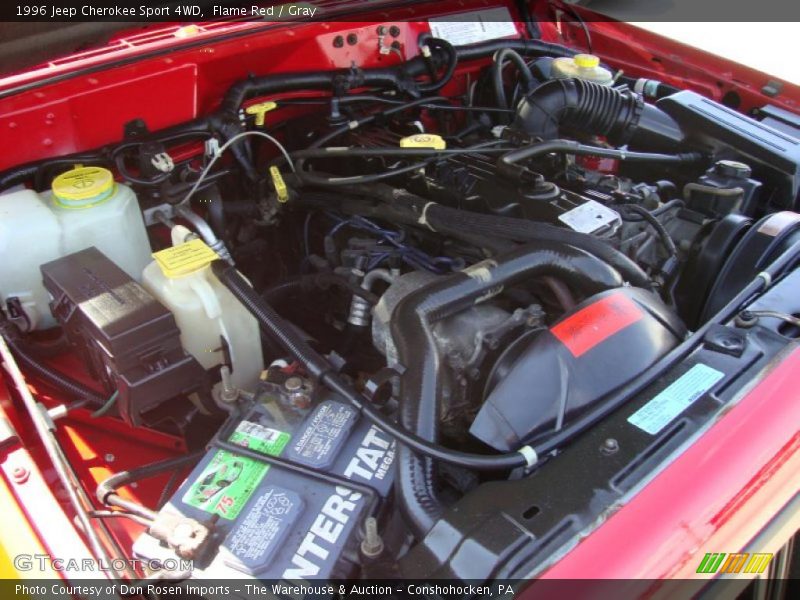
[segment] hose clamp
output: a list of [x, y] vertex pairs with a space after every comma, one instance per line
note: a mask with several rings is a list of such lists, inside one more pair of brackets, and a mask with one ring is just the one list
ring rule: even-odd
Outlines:
[[767, 271], [763, 271], [759, 273], [758, 273], [756, 277], [757, 278], [759, 278], [763, 280], [765, 285], [765, 289], [771, 287], [772, 283], [773, 280], [771, 275]]
[[421, 214], [418, 219], [418, 223], [426, 227], [435, 233], [436, 231], [430, 224], [427, 219], [427, 212], [431, 205], [438, 204], [431, 200], [430, 202], [426, 203], [421, 212]]
[[535, 465], [538, 461], [538, 455], [535, 449], [529, 445], [526, 445], [519, 449], [518, 453], [522, 455], [526, 462], [526, 467], [529, 468]]

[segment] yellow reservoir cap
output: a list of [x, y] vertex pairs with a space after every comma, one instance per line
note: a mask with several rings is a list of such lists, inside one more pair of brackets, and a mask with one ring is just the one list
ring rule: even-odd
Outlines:
[[173, 279], [191, 274], [207, 266], [219, 258], [216, 252], [207, 245], [203, 240], [196, 238], [175, 246], [153, 253], [153, 257], [166, 277]]
[[441, 136], [434, 134], [421, 133], [402, 138], [400, 141], [400, 148], [429, 148], [438, 150], [442, 150], [446, 149], [446, 142]]
[[599, 66], [600, 62], [599, 57], [591, 54], [576, 54], [573, 58], [574, 62], [578, 67], [583, 68], [594, 68]]
[[51, 186], [56, 204], [62, 207], [77, 209], [89, 208], [100, 204], [112, 197], [116, 189], [116, 184], [110, 170], [100, 167], [88, 166], [90, 167], [76, 166], [73, 170], [62, 173], [54, 179]]

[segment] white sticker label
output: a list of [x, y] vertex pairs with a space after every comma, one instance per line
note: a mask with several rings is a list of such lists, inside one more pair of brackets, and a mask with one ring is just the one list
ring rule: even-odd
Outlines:
[[703, 364], [697, 364], [628, 418], [628, 422], [650, 434], [655, 435], [716, 384], [725, 374]]
[[498, 7], [488, 9], [450, 15], [430, 19], [429, 22], [432, 34], [436, 37], [444, 39], [454, 45], [465, 45], [512, 36], [520, 36], [507, 7]]
[[591, 234], [603, 229], [608, 226], [621, 223], [621, 219], [619, 213], [594, 200], [589, 200], [581, 205], [564, 213], [557, 218], [561, 221], [577, 232]]

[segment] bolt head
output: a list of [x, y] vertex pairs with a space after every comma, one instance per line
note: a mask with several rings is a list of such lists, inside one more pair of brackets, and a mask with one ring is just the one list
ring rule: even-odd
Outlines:
[[601, 447], [601, 451], [605, 454], [612, 454], [616, 453], [619, 449], [619, 444], [617, 440], [613, 438], [607, 438], [603, 443]]
[[293, 395], [291, 399], [291, 404], [295, 407], [299, 409], [304, 410], [311, 406], [311, 399], [307, 394], [299, 393]]
[[23, 483], [28, 480], [30, 474], [29, 470], [21, 466], [17, 466], [12, 471], [12, 477], [15, 482], [19, 484]]
[[299, 377], [294, 376], [288, 378], [284, 383], [285, 389], [289, 391], [297, 391], [303, 388], [303, 380]]

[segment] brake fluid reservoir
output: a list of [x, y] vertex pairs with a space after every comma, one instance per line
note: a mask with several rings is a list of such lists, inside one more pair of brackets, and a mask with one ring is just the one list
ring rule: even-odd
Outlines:
[[[218, 258], [217, 254], [200, 239], [194, 239], [184, 242], [189, 231], [184, 226], [175, 226], [172, 231], [172, 247], [153, 254], [154, 260], [145, 267], [142, 277], [142, 285], [172, 312], [181, 332], [180, 338], [184, 349], [197, 359], [206, 370], [228, 363], [231, 368], [231, 382], [238, 389], [253, 390], [263, 369], [263, 363], [259, 325], [255, 318], [213, 274], [209, 264]], [[218, 400], [220, 383], [214, 388], [214, 395]]]
[[553, 60], [551, 73], [554, 78], [575, 78], [593, 82], [603, 85], [611, 85], [613, 82], [613, 74], [607, 69], [601, 66], [599, 58], [597, 56], [589, 54], [578, 54], [573, 57], [560, 57]]
[[21, 189], [0, 195], [0, 254], [7, 259], [0, 262], [0, 294], [4, 305], [11, 298], [18, 298], [28, 329], [43, 329], [57, 324], [49, 309], [49, 295], [43, 286], [40, 265], [92, 246], [96, 247], [134, 279], [139, 280], [143, 269], [150, 259], [150, 247], [144, 223], [135, 194], [129, 187], [115, 182], [110, 171], [100, 167], [78, 167], [55, 177], [51, 190], [40, 194], [28, 189]]

